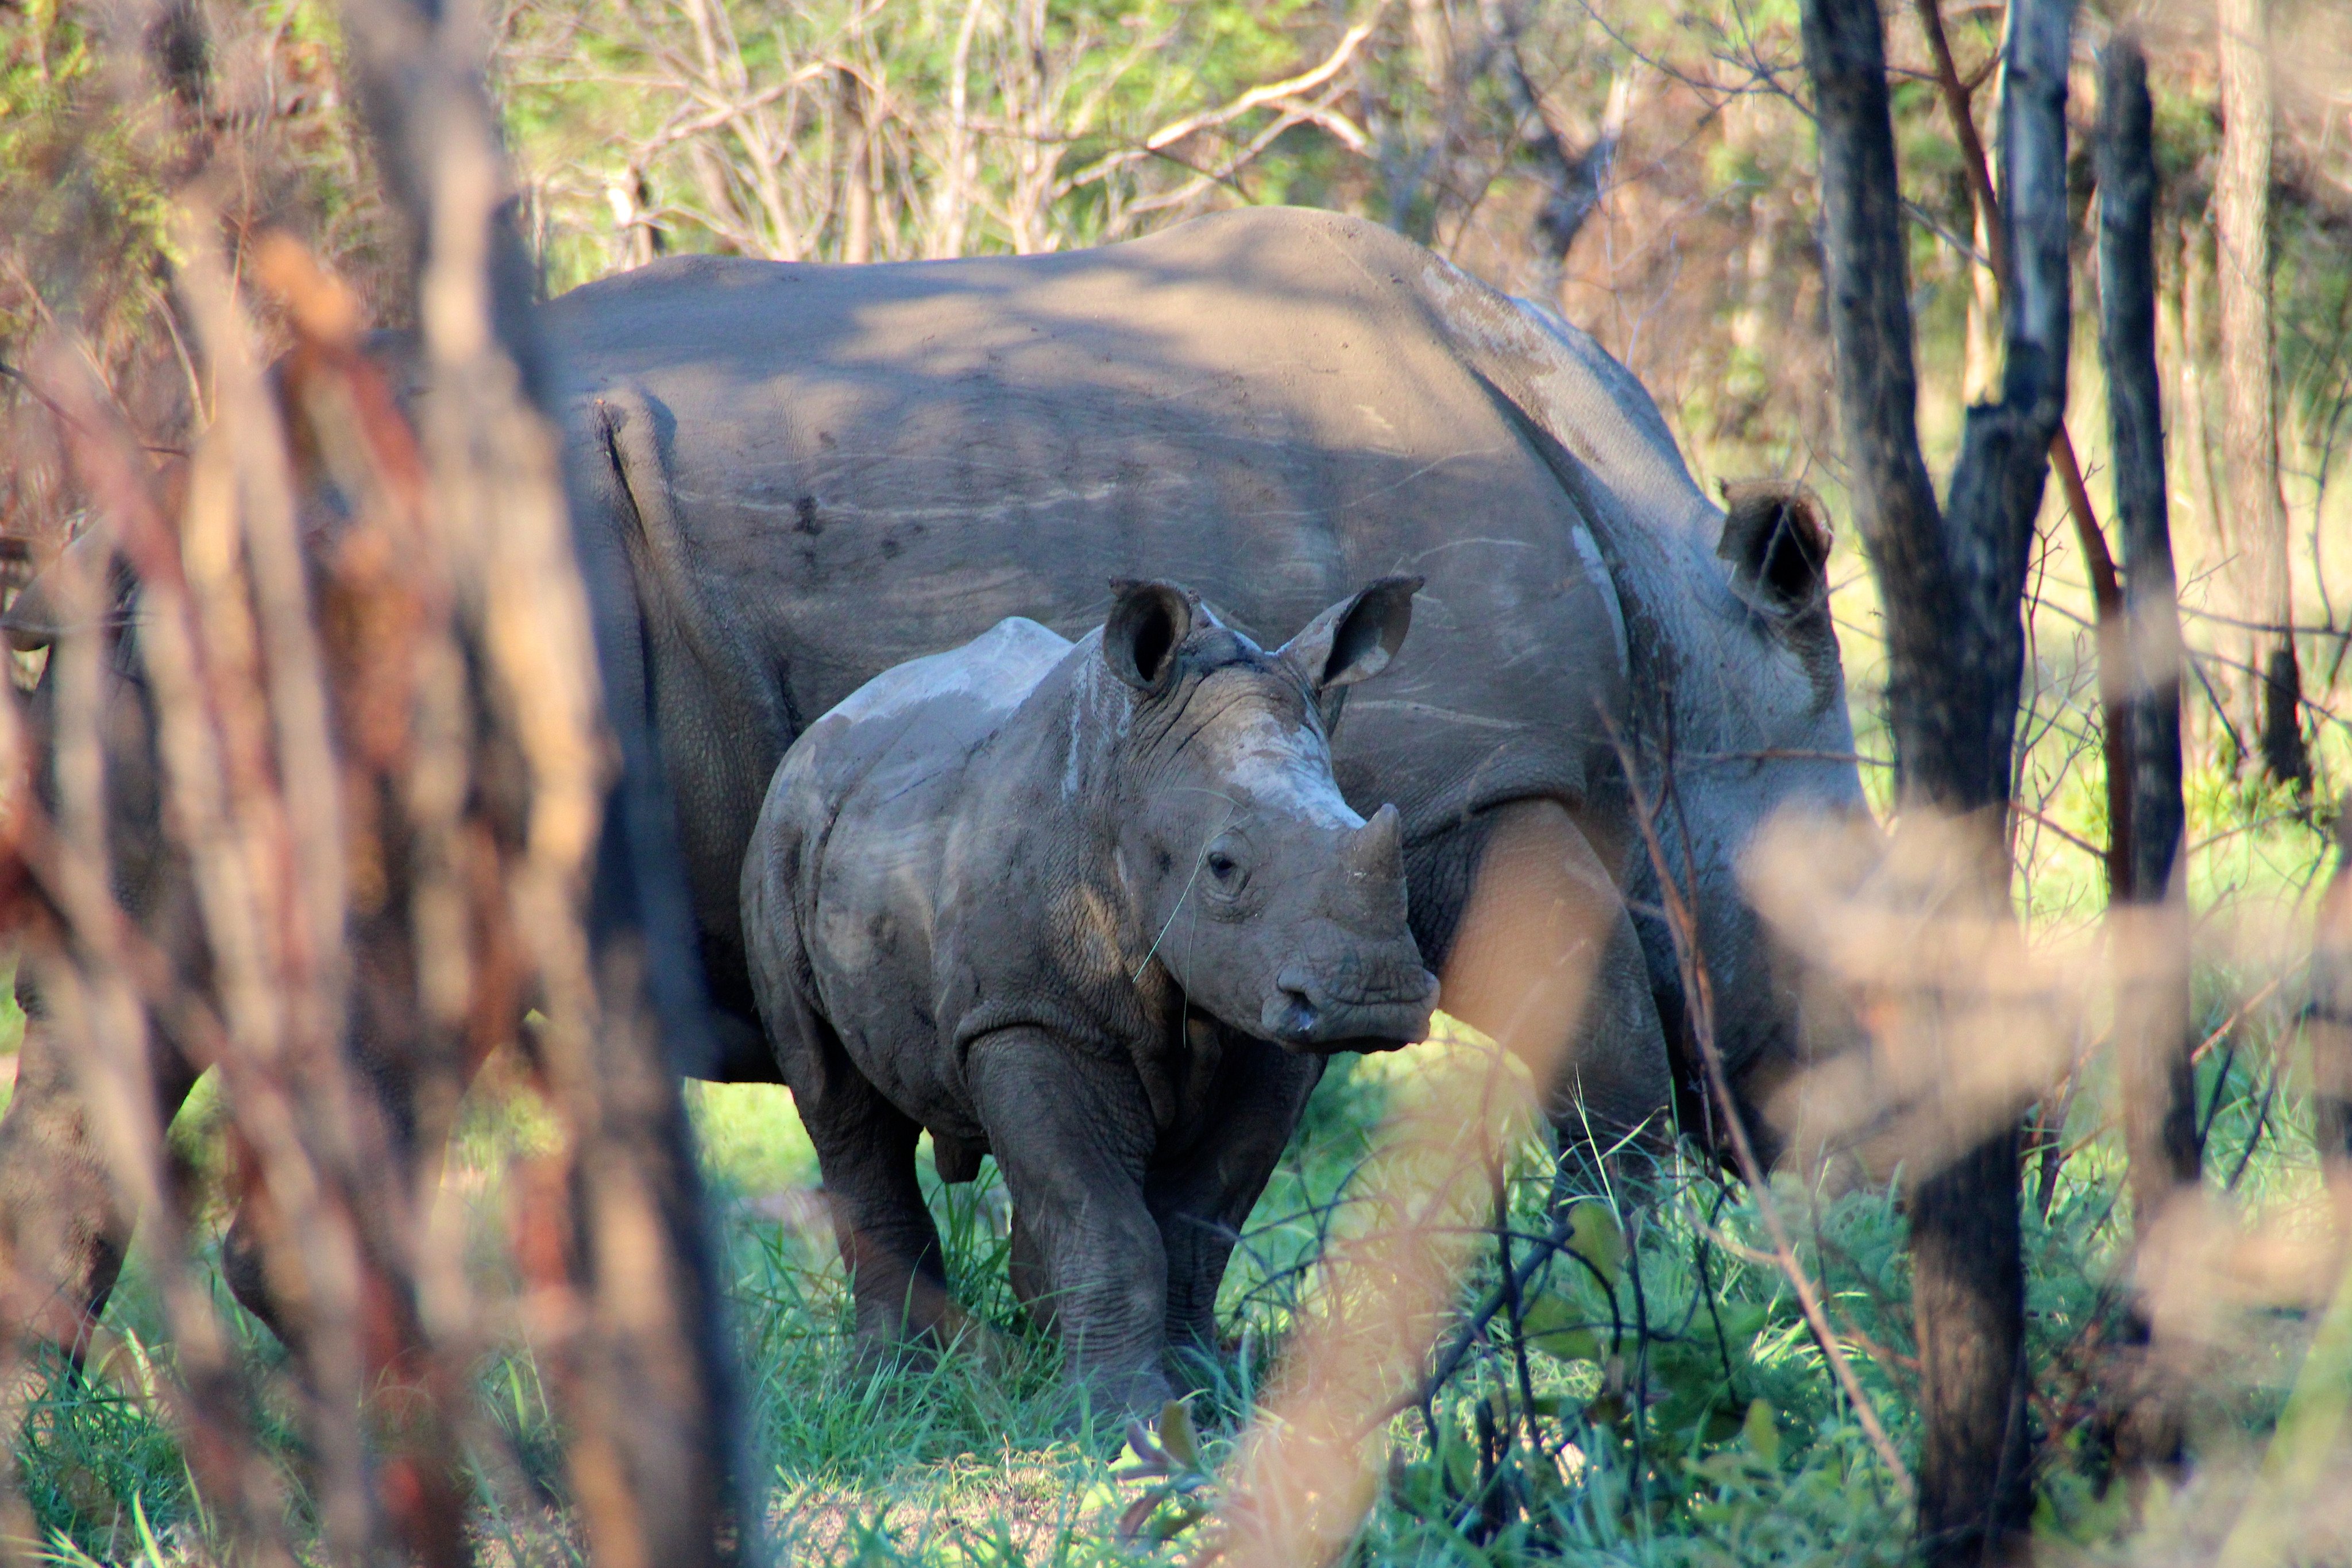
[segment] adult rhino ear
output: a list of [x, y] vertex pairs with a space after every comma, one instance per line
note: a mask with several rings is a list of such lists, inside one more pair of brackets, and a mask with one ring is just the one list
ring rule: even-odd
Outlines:
[[1319, 614], [1279, 651], [1301, 668], [1318, 697], [1379, 674], [1400, 650], [1411, 626], [1412, 595], [1424, 584], [1421, 576], [1387, 576], [1376, 580], [1353, 595]]
[[1174, 667], [1176, 651], [1194, 627], [1197, 602], [1189, 591], [1166, 582], [1112, 580], [1115, 602], [1103, 631], [1103, 657], [1111, 672], [1129, 686], [1148, 693], [1162, 689]]
[[62, 636], [64, 628], [42, 578], [37, 576], [25, 585], [5, 614], [0, 614], [0, 634], [5, 636], [10, 647], [19, 652], [28, 652], [49, 647]]
[[1753, 608], [1781, 618], [1802, 614], [1825, 603], [1832, 534], [1816, 498], [1801, 487], [1769, 481], [1724, 485], [1727, 513], [1717, 553], [1731, 565], [1733, 592]]

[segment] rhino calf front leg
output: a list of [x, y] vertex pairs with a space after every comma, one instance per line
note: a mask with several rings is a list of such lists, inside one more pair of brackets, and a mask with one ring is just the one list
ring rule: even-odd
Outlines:
[[970, 1083], [1013, 1204], [1013, 1285], [1026, 1309], [1062, 1340], [1070, 1371], [1088, 1386], [1098, 1409], [1123, 1415], [1153, 1413], [1171, 1394], [1166, 1373], [1167, 1262], [1158, 1226], [1144, 1195], [1145, 1171], [1156, 1133], [1148, 1102], [1108, 1065], [1086, 1059], [1041, 1031], [1008, 1029], [979, 1042], [971, 1052]]
[[1216, 1110], [1192, 1145], [1169, 1157], [1164, 1151], [1146, 1179], [1147, 1201], [1159, 1226], [1167, 1265], [1166, 1333], [1175, 1351], [1213, 1353], [1216, 1342], [1215, 1303], [1239, 1229], [1261, 1195], [1328, 1063], [1325, 1057], [1293, 1053], [1219, 1025], [1222, 1039], [1218, 1069], [1207, 1100]]

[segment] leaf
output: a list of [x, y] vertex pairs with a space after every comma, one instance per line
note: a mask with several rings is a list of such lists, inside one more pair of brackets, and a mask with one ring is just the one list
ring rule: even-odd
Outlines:
[[1749, 1449], [1766, 1466], [1778, 1468], [1782, 1441], [1770, 1405], [1764, 1398], [1759, 1397], [1750, 1401], [1743, 1425], [1743, 1436]]
[[1701, 1412], [1695, 1424], [1700, 1441], [1708, 1444], [1721, 1444], [1741, 1434], [1745, 1431], [1743, 1416], [1737, 1407], [1719, 1405], [1710, 1405]]
[[1563, 1361], [1599, 1361], [1601, 1352], [1601, 1342], [1594, 1330], [1582, 1321], [1580, 1311], [1572, 1301], [1559, 1294], [1547, 1293], [1532, 1303], [1521, 1316], [1521, 1331], [1529, 1343], [1547, 1353]]
[[1181, 1401], [1171, 1400], [1165, 1404], [1158, 1423], [1159, 1444], [1178, 1465], [1186, 1469], [1196, 1470], [1202, 1468], [1198, 1439], [1186, 1405]]
[[1770, 1315], [1769, 1307], [1762, 1303], [1743, 1302], [1725, 1304], [1718, 1308], [1717, 1314], [1725, 1339], [1736, 1348], [1745, 1349], [1766, 1326]]
[[1146, 1469], [1140, 1473], [1163, 1474], [1172, 1468], [1169, 1455], [1139, 1419], [1130, 1419], [1127, 1425], [1126, 1435], [1129, 1448]]
[[1150, 1523], [1148, 1532], [1153, 1539], [1163, 1542], [1172, 1539], [1204, 1517], [1207, 1511], [1203, 1507], [1183, 1500], [1173, 1510]]
[[1569, 1249], [1589, 1262], [1613, 1289], [1627, 1252], [1624, 1234], [1612, 1210], [1604, 1203], [1586, 1198], [1571, 1207]]
[[1155, 1491], [1138, 1498], [1123, 1511], [1117, 1527], [1117, 1539], [1123, 1542], [1135, 1541], [1162, 1501], [1160, 1494]]

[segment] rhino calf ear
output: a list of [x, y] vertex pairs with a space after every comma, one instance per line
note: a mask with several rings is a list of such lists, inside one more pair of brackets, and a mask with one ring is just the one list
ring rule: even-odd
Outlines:
[[1355, 595], [1322, 612], [1279, 651], [1304, 670], [1317, 693], [1337, 690], [1381, 673], [1401, 648], [1411, 626], [1412, 595], [1424, 584], [1421, 576], [1389, 576], [1377, 579]]
[[1148, 692], [1160, 689], [1174, 667], [1176, 651], [1192, 629], [1195, 613], [1191, 594], [1166, 582], [1113, 580], [1115, 602], [1103, 631], [1103, 658], [1113, 674], [1134, 689]]
[[1816, 499], [1803, 488], [1771, 481], [1725, 485], [1727, 513], [1717, 553], [1732, 566], [1732, 588], [1744, 601], [1761, 612], [1782, 616], [1798, 615], [1825, 602], [1832, 534]]

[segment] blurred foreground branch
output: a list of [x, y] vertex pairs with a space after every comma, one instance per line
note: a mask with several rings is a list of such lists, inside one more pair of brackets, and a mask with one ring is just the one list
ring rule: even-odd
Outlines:
[[[205, 97], [146, 52], [178, 35], [132, 16], [111, 39], [116, 110], [145, 133], [176, 223], [175, 321], [208, 402], [184, 462], [152, 460], [61, 319], [28, 368], [54, 420], [85, 526], [5, 616], [12, 641], [50, 653], [23, 719], [5, 697], [9, 922], [23, 942], [27, 1039], [0, 1142], [0, 1383], [10, 1431], [49, 1353], [78, 1360], [96, 1340], [134, 1221], [150, 1225], [181, 1386], [173, 1400], [191, 1468], [234, 1557], [294, 1562], [284, 1479], [251, 1419], [257, 1398], [199, 1273], [198, 1236], [163, 1133], [200, 1071], [215, 1073], [233, 1158], [222, 1268], [235, 1295], [286, 1342], [320, 1554], [331, 1561], [468, 1562], [476, 1475], [506, 1511], [524, 1507], [511, 1447], [473, 1398], [477, 1364], [518, 1334], [538, 1356], [561, 1408], [573, 1497], [598, 1563], [685, 1565], [755, 1551], [760, 1520], [735, 1516], [732, 1384], [672, 1055], [698, 1063], [704, 1037], [667, 813], [640, 710], [608, 704], [635, 607], [575, 546], [530, 320], [531, 268], [504, 215], [506, 183], [466, 9], [351, 6], [348, 35], [383, 169], [414, 238], [416, 353], [398, 367], [363, 352], [360, 303], [293, 238], [230, 225], [216, 196], [236, 173], [198, 112]], [[557, 1151], [510, 1185], [517, 1299], [469, 1267], [462, 1230], [434, 1223], [444, 1142], [474, 1071], [536, 1005], [544, 1025], [523, 1037], [562, 1131]], [[257, 321], [275, 310], [295, 348], [270, 374]]]

